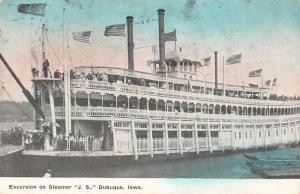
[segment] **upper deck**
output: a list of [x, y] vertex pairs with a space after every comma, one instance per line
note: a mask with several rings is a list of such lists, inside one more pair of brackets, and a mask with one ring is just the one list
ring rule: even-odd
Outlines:
[[[137, 94], [151, 97], [155, 96], [167, 99], [174, 99], [206, 101], [208, 103], [215, 103], [219, 102], [229, 104], [236, 104], [262, 106], [289, 106], [300, 105], [300, 100], [285, 100], [273, 99], [268, 96], [268, 88], [256, 88], [225, 84], [225, 95], [214, 95], [214, 83], [210, 82], [205, 82], [198, 80], [191, 80], [170, 76], [166, 77], [165, 75], [159, 74], [148, 73], [137, 71], [128, 71], [127, 69], [107, 67], [97, 67], [89, 66], [91, 67], [82, 66], [75, 68], [74, 75], [71, 80], [71, 87], [74, 93], [81, 91], [87, 91], [87, 93], [104, 91], [105, 92], [112, 92], [118, 94], [128, 95]], [[100, 76], [105, 74], [108, 78], [104, 81]], [[224, 84], [219, 84], [220, 88], [222, 88]]]

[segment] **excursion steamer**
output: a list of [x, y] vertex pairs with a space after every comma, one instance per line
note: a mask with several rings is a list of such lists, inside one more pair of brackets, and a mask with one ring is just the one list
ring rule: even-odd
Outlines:
[[[67, 165], [76, 163], [83, 164], [88, 161], [89, 165], [116, 164], [123, 162], [149, 161], [163, 159], [172, 159], [190, 156], [199, 156], [242, 150], [267, 149], [300, 143], [300, 100], [280, 100], [270, 97], [269, 89], [264, 87], [252, 87], [222, 84], [218, 82], [218, 55], [215, 51], [215, 83], [198, 80], [198, 71], [202, 63], [185, 58], [175, 52], [165, 55], [165, 42], [174, 39], [174, 33], [164, 33], [164, 9], [158, 9], [159, 37], [159, 59], [148, 61], [152, 66], [152, 73], [134, 71], [133, 17], [127, 16], [128, 62], [128, 69], [111, 67], [81, 66], [65, 70], [63, 79], [42, 77], [36, 77], [32, 79], [35, 97], [50, 125], [41, 127], [42, 122], [38, 113], [36, 113], [36, 128], [44, 131], [46, 137], [45, 150], [36, 150], [24, 151], [25, 158], [30, 159], [32, 163], [40, 163], [43, 158], [47, 165], [56, 165], [64, 161]], [[76, 149], [74, 144], [79, 145], [80, 149]]]

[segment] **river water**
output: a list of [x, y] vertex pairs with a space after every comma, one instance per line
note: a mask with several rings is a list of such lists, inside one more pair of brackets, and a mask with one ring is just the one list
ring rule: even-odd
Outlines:
[[[116, 178], [232, 178], [236, 179], [241, 178], [261, 178], [257, 175], [252, 173], [250, 168], [246, 163], [248, 159], [244, 157], [244, 153], [230, 154], [232, 155], [210, 157], [208, 158], [199, 158], [195, 159], [191, 158], [171, 161], [139, 163], [109, 167], [102, 167], [82, 169], [75, 169], [69, 170], [63, 168], [51, 173], [53, 177], [93, 177]], [[10, 171], [6, 171], [6, 173], [0, 176], [25, 177], [41, 177], [40, 172], [31, 172], [24, 174], [24, 169], [22, 169], [22, 156], [17, 161], [11, 162], [11, 167], [9, 167]], [[261, 152], [256, 153], [260, 155], [273, 155], [286, 157], [291, 156], [300, 155], [300, 147], [295, 148], [287, 148], [276, 150]]]

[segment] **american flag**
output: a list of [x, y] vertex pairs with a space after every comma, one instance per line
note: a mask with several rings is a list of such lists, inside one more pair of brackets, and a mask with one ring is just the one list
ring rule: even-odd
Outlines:
[[204, 66], [209, 66], [210, 65], [211, 57], [208, 57], [203, 59], [204, 63]]
[[239, 54], [233, 55], [227, 58], [226, 61], [226, 65], [229, 65], [237, 63], [241, 63], [241, 59], [242, 55], [240, 52]]
[[106, 26], [104, 34], [104, 36], [121, 36], [125, 37], [125, 24], [116, 24], [114, 25]]
[[262, 71], [262, 69], [257, 69], [259, 70], [256, 70], [249, 72], [249, 77], [261, 77]]
[[266, 86], [271, 86], [271, 80], [267, 80], [265, 83]]
[[75, 32], [71, 33], [73, 34], [73, 39], [80, 42], [84, 42], [90, 44], [90, 41], [91, 31], [85, 31], [81, 32]]

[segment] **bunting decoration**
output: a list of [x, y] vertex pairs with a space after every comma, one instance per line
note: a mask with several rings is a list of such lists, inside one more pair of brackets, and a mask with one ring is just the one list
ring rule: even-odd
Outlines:
[[242, 55], [240, 52], [239, 54], [233, 55], [227, 58], [226, 61], [226, 65], [236, 64], [237, 63], [241, 63], [241, 59]]
[[277, 78], [274, 78], [273, 81], [272, 86], [277, 86]]
[[209, 66], [210, 65], [211, 57], [208, 57], [203, 59], [204, 63], [204, 66]]
[[44, 17], [45, 14], [46, 4], [34, 3], [32, 4], [19, 4], [17, 8], [18, 12], [25, 14], [29, 14], [39, 16]]
[[164, 34], [164, 41], [177, 41], [176, 32], [176, 28], [174, 31], [167, 33]]
[[81, 32], [75, 32], [71, 33], [73, 34], [73, 39], [77, 41], [86, 43], [90, 44], [90, 41], [91, 31], [85, 31]]
[[107, 26], [106, 26], [104, 34], [104, 36], [120, 36], [125, 37], [125, 23], [123, 24], [118, 24]]
[[249, 77], [261, 77], [262, 71], [262, 69], [257, 69], [259, 70], [256, 70], [249, 72]]

